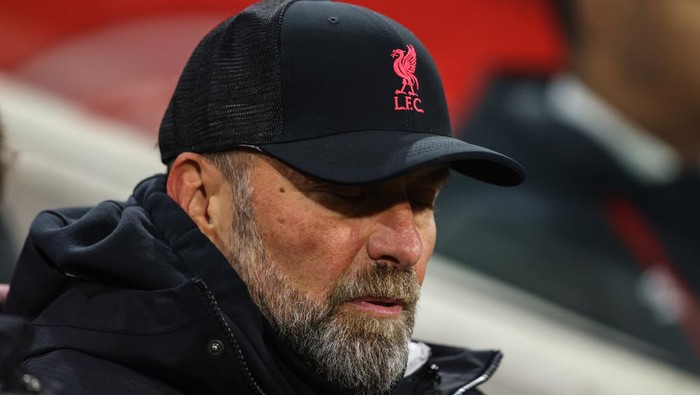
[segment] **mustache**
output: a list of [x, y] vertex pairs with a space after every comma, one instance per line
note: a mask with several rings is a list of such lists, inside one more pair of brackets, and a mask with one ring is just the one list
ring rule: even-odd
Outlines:
[[420, 286], [415, 271], [411, 269], [397, 269], [384, 265], [377, 264], [369, 269], [355, 272], [341, 277], [331, 294], [329, 299], [331, 308], [336, 309], [344, 303], [357, 298], [370, 296], [400, 300], [403, 305], [407, 307], [415, 306], [420, 296]]

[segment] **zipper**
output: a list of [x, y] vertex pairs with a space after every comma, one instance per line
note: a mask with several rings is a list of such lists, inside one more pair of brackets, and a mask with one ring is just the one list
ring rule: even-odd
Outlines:
[[501, 362], [503, 357], [502, 353], [497, 351], [496, 354], [483, 374], [478, 377], [470, 382], [459, 388], [453, 395], [464, 395], [468, 390], [472, 389], [488, 380], [498, 368]]
[[264, 395], [266, 394], [253, 375], [246, 361], [241, 348], [231, 329], [226, 317], [219, 307], [216, 299], [202, 279], [195, 279], [195, 284], [202, 294], [204, 295], [208, 305], [216, 320], [218, 325], [223, 332], [226, 340], [228, 344], [234, 352], [235, 357], [239, 364], [244, 379], [252, 392], [258, 395]]

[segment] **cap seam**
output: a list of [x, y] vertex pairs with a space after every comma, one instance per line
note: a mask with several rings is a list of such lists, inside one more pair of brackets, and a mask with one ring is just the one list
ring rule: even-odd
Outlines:
[[401, 41], [400, 36], [394, 27], [388, 24], [386, 20], [378, 15], [363, 7], [359, 6], [355, 9], [360, 12], [367, 16], [371, 19], [379, 22], [378, 24], [382, 30], [389, 34], [393, 37], [394, 41]]
[[[288, 10], [291, 5], [296, 3], [300, 0], [293, 0], [285, 4], [280, 12], [277, 25], [278, 33], [276, 49], [279, 61], [278, 76], [277, 76], [280, 86], [280, 113], [280, 124], [278, 125], [280, 133], [279, 137], [284, 139], [287, 134], [284, 127], [285, 123], [285, 111], [284, 98], [285, 92], [288, 88], [289, 84], [289, 65], [285, 63], [283, 67], [282, 48], [282, 29], [285, 17]], [[283, 81], [283, 75], [288, 77]], [[285, 73], [281, 70], [285, 68]]]

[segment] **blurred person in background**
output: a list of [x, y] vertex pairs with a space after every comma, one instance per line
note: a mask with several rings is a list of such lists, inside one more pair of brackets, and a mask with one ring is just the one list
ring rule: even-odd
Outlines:
[[[0, 313], [4, 305], [9, 288], [8, 284], [14, 264], [14, 261], [11, 252], [9, 239], [6, 234], [4, 226], [0, 222]], [[1, 200], [4, 181], [4, 175], [6, 170], [5, 166], [4, 149], [4, 128], [0, 117], [0, 198]]]
[[[0, 311], [7, 292], [7, 288], [4, 284], [10, 281], [16, 257], [6, 226], [0, 214]], [[5, 174], [7, 170], [5, 163], [6, 159], [5, 150], [5, 136], [4, 127], [0, 116], [0, 199], [2, 199], [2, 192], [4, 184]]]
[[[31, 374], [22, 366], [33, 337], [33, 331], [30, 324], [23, 318], [4, 314], [0, 314], [0, 395], [36, 394], [41, 395], [55, 395], [62, 394], [60, 385], [53, 382], [42, 382], [35, 376]], [[4, 227], [0, 227], [0, 283], [0, 305], [0, 313], [3, 309], [9, 289], [8, 285], [4, 283], [8, 281], [14, 266], [13, 257], [11, 253], [10, 242]], [[0, 196], [6, 169], [4, 154], [4, 129], [0, 119]]]
[[522, 167], [506, 156], [453, 138], [443, 88], [429, 53], [411, 32], [386, 17], [355, 5], [324, 1], [264, 1], [222, 23], [203, 38], [187, 62], [161, 124], [158, 147], [168, 172], [141, 181], [127, 202], [107, 201], [96, 206], [45, 211], [35, 219], [19, 260], [8, 298], [7, 311], [31, 319], [36, 335], [26, 365], [41, 377], [64, 383], [68, 394], [416, 394], [482, 394], [477, 387], [492, 376], [501, 359], [500, 351], [479, 352], [411, 341], [416, 304], [436, 238], [432, 206], [451, 169], [483, 181], [507, 186], [522, 183]]
[[521, 189], [500, 193], [494, 188], [455, 178], [440, 196], [436, 218], [439, 228], [436, 251], [632, 336], [644, 351], [695, 372], [700, 372], [700, 199], [700, 79], [698, 46], [700, 38], [700, 2], [684, 0], [553, 0], [564, 29], [567, 47], [567, 68], [553, 77], [508, 73], [494, 80], [460, 136], [518, 158], [528, 170], [529, 180]]

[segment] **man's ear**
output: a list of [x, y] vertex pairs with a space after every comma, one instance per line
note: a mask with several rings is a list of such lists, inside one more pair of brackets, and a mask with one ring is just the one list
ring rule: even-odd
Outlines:
[[188, 215], [205, 235], [220, 249], [225, 246], [224, 241], [228, 239], [228, 233], [231, 228], [232, 215], [231, 198], [231, 188], [222, 173], [210, 162], [200, 155], [188, 151], [179, 155], [172, 164], [167, 181], [167, 193]]

